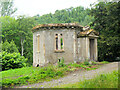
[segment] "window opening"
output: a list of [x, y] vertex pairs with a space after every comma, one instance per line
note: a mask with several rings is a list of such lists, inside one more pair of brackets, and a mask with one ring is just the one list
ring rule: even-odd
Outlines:
[[60, 58], [59, 61], [60, 62], [61, 62]]
[[60, 34], [61, 36], [61, 43], [60, 44], [62, 50], [63, 48], [63, 41], [62, 34]]
[[37, 51], [40, 52], [40, 35], [37, 35]]
[[56, 50], [58, 50], [58, 34], [56, 34]]
[[55, 50], [63, 51], [62, 50], [64, 49], [64, 45], [63, 36], [62, 34], [55, 34]]
[[61, 49], [63, 49], [63, 38], [61, 38]]
[[39, 67], [39, 64], [37, 64], [37, 67]]
[[90, 46], [90, 59], [93, 60], [94, 60], [94, 39], [89, 39], [90, 44], [89, 48]]

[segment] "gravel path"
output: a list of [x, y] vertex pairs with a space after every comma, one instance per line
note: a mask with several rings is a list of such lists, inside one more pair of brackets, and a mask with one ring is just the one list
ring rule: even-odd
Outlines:
[[118, 62], [112, 62], [114, 63], [105, 64], [103, 65], [99, 68], [95, 70], [85, 71], [79, 71], [81, 70], [74, 72], [73, 72], [68, 75], [55, 80], [50, 81], [46, 82], [46, 81], [42, 83], [38, 83], [24, 86], [16, 87], [17, 88], [48, 88], [53, 87], [59, 85], [67, 84], [72, 83], [70, 84], [78, 82], [81, 80], [94, 78], [96, 76], [103, 73], [108, 73], [114, 70], [118, 70]]

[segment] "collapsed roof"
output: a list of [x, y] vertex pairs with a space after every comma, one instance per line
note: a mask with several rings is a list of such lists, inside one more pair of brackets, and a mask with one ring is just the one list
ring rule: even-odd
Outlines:
[[33, 32], [40, 29], [42, 30], [42, 29], [46, 30], [55, 29], [79, 29], [80, 31], [77, 36], [80, 37], [84, 36], [88, 36], [89, 34], [93, 32], [96, 36], [99, 36], [99, 33], [92, 29], [91, 30], [89, 26], [86, 26], [84, 27], [77, 23], [62, 23], [60, 24], [40, 24], [34, 27], [33, 28], [32, 30]]
[[35, 31], [33, 30], [44, 29], [52, 29], [65, 28], [69, 28], [67, 29], [72, 28], [72, 29], [75, 28], [82, 29], [84, 27], [82, 26], [77, 23], [62, 23], [60, 24], [41, 24], [34, 27], [33, 28], [32, 30]]

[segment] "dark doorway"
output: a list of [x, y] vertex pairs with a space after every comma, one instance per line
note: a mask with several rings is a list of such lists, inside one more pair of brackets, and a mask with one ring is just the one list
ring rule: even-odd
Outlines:
[[37, 67], [39, 67], [39, 64], [37, 64]]
[[93, 60], [94, 60], [94, 39], [89, 39], [89, 43], [90, 51], [90, 59]]

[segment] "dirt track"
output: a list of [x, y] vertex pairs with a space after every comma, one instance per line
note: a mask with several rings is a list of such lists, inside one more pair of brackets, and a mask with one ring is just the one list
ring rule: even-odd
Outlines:
[[108, 73], [113, 71], [114, 70], [118, 70], [118, 62], [115, 62], [111, 63], [103, 65], [99, 68], [95, 70], [85, 71], [78, 71], [71, 73], [68, 75], [63, 77], [56, 80], [54, 80], [47, 82], [46, 81], [42, 83], [38, 83], [24, 86], [16, 87], [19, 88], [48, 88], [53, 87], [59, 85], [67, 84], [72, 83], [70, 84], [77, 82], [79, 82], [81, 80], [94, 78], [96, 76], [103, 73]]

